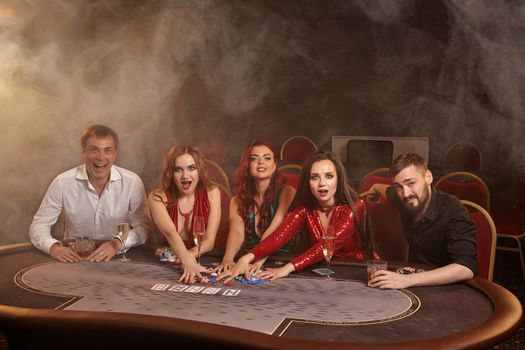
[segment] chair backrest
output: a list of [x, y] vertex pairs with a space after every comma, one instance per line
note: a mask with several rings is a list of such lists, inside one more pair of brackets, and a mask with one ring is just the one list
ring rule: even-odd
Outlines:
[[214, 249], [223, 252], [225, 251], [229, 230], [229, 208], [230, 204], [231, 196], [222, 185], [216, 185], [219, 187], [221, 194], [221, 218], [219, 228], [215, 240]]
[[205, 163], [206, 171], [210, 180], [221, 187], [231, 198], [232, 193], [229, 180], [227, 175], [225, 171], [214, 161], [209, 159], [205, 159]]
[[476, 239], [477, 241], [478, 269], [478, 275], [491, 281], [493, 277], [495, 255], [497, 238], [497, 234], [495, 225], [489, 213], [483, 208], [477, 204], [466, 200], [461, 200], [461, 201], [469, 211], [471, 219], [475, 222], [477, 231]]
[[303, 136], [294, 136], [289, 138], [285, 141], [281, 147], [280, 154], [281, 160], [289, 161], [293, 161], [304, 162], [307, 158], [318, 150], [317, 146], [310, 138]]
[[521, 207], [525, 207], [525, 171], [524, 171], [518, 183], [517, 190], [517, 197], [516, 201], [515, 206]]
[[490, 192], [485, 182], [479, 176], [466, 172], [453, 172], [448, 174], [447, 174], [441, 178], [436, 182], [436, 187], [440, 190], [454, 195], [461, 200], [467, 200], [476, 203], [484, 208], [485, 210], [490, 211]]
[[302, 170], [302, 166], [301, 165], [293, 164], [287, 164], [278, 168], [278, 169], [286, 178], [286, 184], [291, 186], [295, 188], [297, 190], [300, 178], [300, 174]]
[[291, 173], [283, 173], [286, 178], [286, 185], [292, 186], [296, 191], [298, 188], [300, 177], [300, 175], [299, 174]]
[[373, 185], [377, 183], [390, 185], [394, 182], [390, 176], [390, 168], [379, 168], [374, 170], [373, 170], [366, 174], [361, 181], [358, 192], [361, 193], [366, 191], [370, 189]]
[[461, 142], [453, 145], [447, 150], [443, 159], [443, 168], [447, 171], [457, 171], [476, 172], [481, 170], [482, 166], [482, 157], [481, 152], [475, 144], [465, 142]]
[[369, 222], [369, 229], [375, 241], [376, 249], [383, 259], [395, 261], [408, 261], [408, 246], [405, 239], [404, 232], [400, 216], [398, 210], [390, 204], [386, 198], [381, 197], [377, 200], [372, 197], [367, 197], [367, 206]]

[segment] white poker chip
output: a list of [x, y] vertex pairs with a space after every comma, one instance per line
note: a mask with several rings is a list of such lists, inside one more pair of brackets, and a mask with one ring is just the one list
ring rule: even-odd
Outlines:
[[401, 267], [396, 270], [397, 273], [402, 274], [412, 274], [417, 272], [417, 270], [415, 268], [411, 267]]

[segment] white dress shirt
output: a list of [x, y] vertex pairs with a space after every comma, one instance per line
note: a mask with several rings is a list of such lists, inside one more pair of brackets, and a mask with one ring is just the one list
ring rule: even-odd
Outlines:
[[110, 178], [100, 196], [88, 180], [85, 165], [81, 165], [59, 175], [52, 181], [32, 222], [29, 233], [31, 241], [35, 247], [49, 254], [50, 247], [59, 241], [51, 237], [51, 226], [55, 224], [62, 211], [64, 215], [65, 229], [65, 237], [72, 238], [83, 236], [98, 240], [110, 240], [116, 236], [119, 223], [128, 222], [132, 227], [121, 251], [145, 242], [151, 229], [151, 223], [149, 211], [147, 206], [144, 186], [138, 175], [125, 169], [113, 165], [110, 174]]

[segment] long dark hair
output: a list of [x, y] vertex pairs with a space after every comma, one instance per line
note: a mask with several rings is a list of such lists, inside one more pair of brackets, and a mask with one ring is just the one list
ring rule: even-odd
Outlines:
[[260, 218], [257, 227], [261, 233], [271, 224], [271, 205], [276, 192], [284, 186], [286, 180], [282, 174], [276, 169], [271, 177], [269, 186], [265, 193], [262, 205], [259, 209], [255, 199], [257, 191], [253, 178], [249, 173], [249, 167], [251, 159], [251, 153], [253, 148], [257, 146], [265, 146], [270, 149], [275, 161], [275, 152], [271, 146], [261, 140], [256, 140], [247, 145], [242, 152], [239, 165], [236, 171], [236, 191], [239, 201], [238, 213], [244, 221], [246, 231], [251, 234], [252, 227], [249, 223], [251, 211], [259, 212]]
[[347, 204], [352, 210], [355, 222], [355, 227], [361, 238], [363, 244], [362, 248], [363, 252], [367, 257], [371, 257], [375, 249], [374, 241], [368, 229], [368, 217], [366, 207], [366, 202], [364, 202], [364, 216], [359, 219], [355, 206], [355, 200], [360, 198], [359, 194], [350, 186], [347, 174], [345, 169], [341, 162], [333, 152], [327, 151], [318, 151], [304, 161], [296, 195], [290, 207], [292, 210], [299, 206], [305, 206], [311, 209], [318, 207], [318, 203], [311, 191], [309, 182], [312, 165], [316, 162], [323, 160], [329, 160], [334, 164], [337, 175], [337, 187], [334, 197], [336, 204]]
[[336, 157], [334, 153], [329, 151], [318, 151], [305, 160], [300, 177], [297, 193], [291, 206], [291, 210], [302, 205], [306, 206], [309, 208], [316, 208], [318, 205], [317, 201], [311, 191], [309, 183], [310, 174], [313, 163], [323, 160], [329, 160], [335, 165], [337, 176], [337, 187], [335, 195], [335, 200], [336, 204], [349, 204], [353, 210], [354, 199], [360, 198], [355, 190], [350, 186], [346, 172], [340, 160]]

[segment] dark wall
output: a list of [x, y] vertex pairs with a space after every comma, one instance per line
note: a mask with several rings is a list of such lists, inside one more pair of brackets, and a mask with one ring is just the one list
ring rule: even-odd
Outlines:
[[232, 174], [244, 144], [255, 138], [268, 140], [278, 148], [289, 135], [307, 135], [322, 148], [331, 149], [331, 135], [422, 136], [430, 137], [430, 163], [439, 164], [446, 148], [459, 141], [475, 142], [483, 153], [485, 170], [511, 175], [521, 172], [525, 164], [523, 143], [524, 49], [525, 7], [521, 2], [382, 1], [129, 1], [125, 0], [43, 1], [4, 1], [0, 6], [0, 125], [3, 137], [0, 152], [0, 213], [0, 243], [27, 241], [28, 226], [52, 177], [80, 163], [79, 135], [83, 128], [92, 123], [105, 123], [115, 128], [122, 138], [118, 164], [140, 174], [149, 192], [158, 184], [163, 155], [172, 144], [188, 140], [199, 145], [209, 157], [218, 161]]

